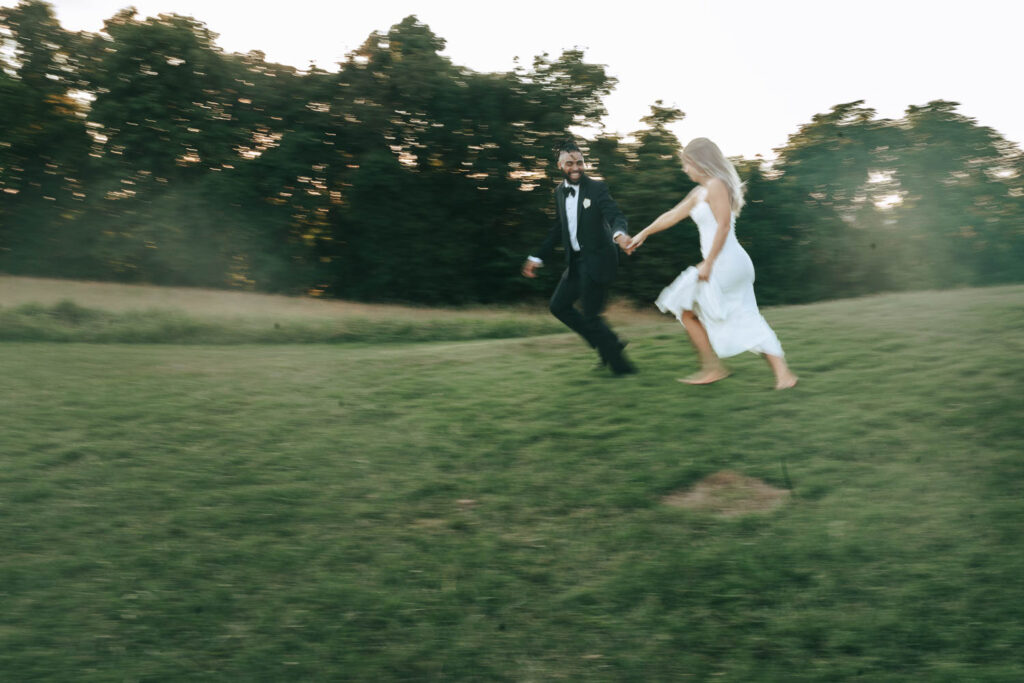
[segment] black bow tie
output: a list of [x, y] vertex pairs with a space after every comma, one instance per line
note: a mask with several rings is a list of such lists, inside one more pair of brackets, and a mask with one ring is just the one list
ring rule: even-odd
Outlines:
[[576, 194], [576, 188], [568, 184], [567, 189], [567, 193], [571, 196], [575, 196]]

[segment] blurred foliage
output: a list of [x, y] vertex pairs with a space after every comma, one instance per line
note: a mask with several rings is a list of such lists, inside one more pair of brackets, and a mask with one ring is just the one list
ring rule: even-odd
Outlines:
[[[443, 57], [444, 40], [412, 16], [370, 37], [333, 73], [268, 63], [262, 53], [224, 54], [207, 26], [192, 18], [170, 14], [142, 19], [130, 8], [109, 19], [100, 34], [66, 32], [46, 2], [30, 0], [0, 12], [0, 269], [11, 273], [305, 293], [353, 299], [453, 303], [506, 301], [545, 295], [551, 282], [523, 280], [517, 268], [554, 218], [551, 190], [558, 177], [551, 150], [572, 130], [600, 130], [604, 99], [616, 81], [577, 50], [540, 56], [508, 73], [476, 73]], [[800, 128], [768, 165], [757, 159], [735, 159], [748, 190], [737, 232], [757, 266], [759, 295], [763, 303], [794, 303], [881, 291], [1012, 282], [1024, 280], [1024, 171], [1020, 149], [956, 110], [957, 103], [937, 101], [909, 108], [901, 120], [881, 120], [862, 101], [840, 104]], [[583, 143], [595, 174], [606, 179], [636, 231], [680, 200], [691, 186], [678, 161], [680, 142], [667, 127], [684, 113], [657, 101], [640, 129], [627, 138], [602, 133]], [[617, 292], [647, 302], [683, 267], [700, 259], [696, 230], [678, 226], [625, 262]]]

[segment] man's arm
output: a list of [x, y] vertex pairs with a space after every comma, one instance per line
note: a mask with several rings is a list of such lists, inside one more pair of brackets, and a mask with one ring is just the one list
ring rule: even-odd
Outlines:
[[611, 226], [612, 238], [617, 245], [624, 250], [630, 242], [631, 238], [628, 232], [628, 221], [610, 194], [606, 184], [601, 183], [596, 197], [598, 207], [605, 221]]
[[555, 245], [560, 241], [561, 224], [557, 216], [549, 228], [545, 241], [540, 248], [540, 249], [533, 253], [533, 257], [542, 262], [548, 260], [552, 256]]
[[553, 253], [554, 247], [559, 242], [561, 228], [560, 221], [557, 216], [550, 227], [546, 238], [540, 249], [535, 252], [527, 258], [522, 267], [521, 272], [523, 276], [530, 278], [536, 277], [536, 270], [543, 266], [544, 261], [549, 259]]

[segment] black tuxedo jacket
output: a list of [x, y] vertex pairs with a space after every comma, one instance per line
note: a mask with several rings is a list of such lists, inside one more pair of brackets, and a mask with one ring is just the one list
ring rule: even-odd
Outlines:
[[[580, 183], [577, 204], [577, 239], [581, 248], [580, 255], [583, 270], [594, 280], [605, 283], [609, 282], [615, 277], [620, 250], [612, 238], [615, 232], [627, 230], [627, 220], [611, 196], [605, 183], [590, 178], [584, 175]], [[558, 219], [552, 224], [545, 241], [536, 256], [546, 262], [551, 258], [555, 245], [560, 243], [564, 249], [567, 265], [572, 248], [570, 241], [565, 205], [566, 189], [564, 182], [559, 184], [554, 193]]]

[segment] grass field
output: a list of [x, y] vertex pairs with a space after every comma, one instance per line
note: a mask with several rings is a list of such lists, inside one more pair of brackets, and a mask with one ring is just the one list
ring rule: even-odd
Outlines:
[[[611, 681], [1021, 681], [1024, 673], [1024, 286], [884, 296], [765, 310], [802, 382], [790, 392], [772, 392], [769, 368], [752, 354], [732, 361], [733, 377], [706, 388], [676, 383], [696, 365], [680, 328], [668, 318], [616, 307], [610, 314], [641, 374], [617, 380], [592, 370], [593, 359], [575, 337], [550, 332], [545, 312], [527, 309], [432, 311], [185, 291], [159, 302], [167, 291], [53, 282], [0, 277], [0, 323], [21, 330], [0, 345], [0, 681], [340, 680]], [[666, 499], [726, 471], [790, 491], [772, 511], [728, 516], [668, 505]], [[108, 339], [159, 341], [132, 331], [136, 313], [188, 323], [159, 343], [86, 343], [107, 325]], [[253, 329], [305, 329], [304, 343], [263, 343]], [[224, 344], [199, 344], [187, 335], [213, 320]], [[536, 336], [499, 339], [511, 318]], [[337, 334], [350, 320], [364, 321], [361, 336]], [[396, 317], [409, 327], [409, 344], [390, 326]], [[730, 491], [730, 505], [743, 509], [743, 491]]]

